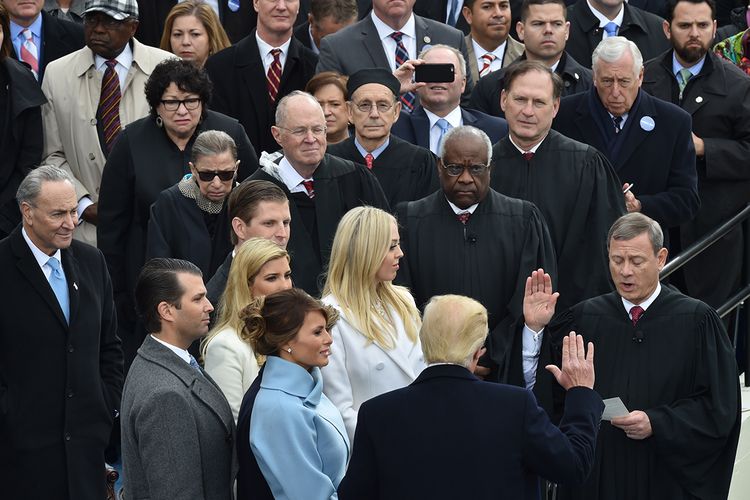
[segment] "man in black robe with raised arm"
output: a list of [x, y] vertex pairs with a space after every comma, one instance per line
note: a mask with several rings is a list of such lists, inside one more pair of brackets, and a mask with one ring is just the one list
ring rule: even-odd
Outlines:
[[[594, 389], [605, 399], [619, 397], [627, 410], [601, 425], [592, 473], [583, 485], [564, 490], [559, 498], [581, 500], [640, 500], [725, 499], [728, 495], [740, 429], [740, 395], [736, 364], [731, 342], [716, 312], [706, 304], [659, 283], [659, 273], [666, 261], [667, 254], [660, 225], [641, 213], [633, 212], [618, 219], [607, 235], [610, 272], [617, 290], [582, 302], [559, 315], [544, 329], [543, 342], [554, 346], [553, 355], [559, 357], [561, 339], [572, 330], [596, 345]], [[536, 331], [548, 323], [554, 311], [555, 298], [549, 286], [545, 291], [532, 287], [537, 293], [536, 305], [525, 309], [527, 326]], [[537, 392], [545, 386], [552, 390], [554, 383], [543, 369], [537, 371]], [[546, 365], [543, 353], [538, 365]]]
[[607, 159], [595, 148], [568, 138], [550, 129], [552, 121], [558, 109], [563, 80], [546, 65], [535, 61], [523, 61], [508, 68], [501, 100], [510, 131], [509, 136], [494, 144], [493, 161], [495, 168], [490, 187], [508, 196], [524, 199], [534, 203], [544, 215], [555, 249], [559, 279], [558, 285], [561, 307], [567, 307], [580, 301], [612, 290], [606, 271], [606, 250], [604, 241], [608, 228], [625, 210], [621, 184]]
[[423, 307], [432, 296], [446, 294], [460, 294], [474, 298], [487, 308], [489, 315], [488, 355], [480, 362], [490, 369], [475, 372], [490, 380], [524, 386], [527, 376], [521, 361], [521, 339], [511, 327], [522, 314], [523, 286], [526, 278], [533, 269], [544, 267], [555, 275], [555, 258], [551, 240], [540, 211], [531, 203], [502, 195], [489, 188], [492, 167], [490, 160], [492, 144], [485, 133], [475, 127], [461, 126], [449, 130], [443, 139], [437, 168], [441, 189], [420, 200], [399, 205], [397, 209], [403, 256], [397, 280], [409, 286], [419, 307]]

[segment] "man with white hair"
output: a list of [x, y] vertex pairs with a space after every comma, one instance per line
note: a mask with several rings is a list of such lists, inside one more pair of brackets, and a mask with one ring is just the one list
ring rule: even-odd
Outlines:
[[640, 212], [658, 221], [666, 236], [669, 228], [691, 221], [699, 207], [695, 151], [692, 140], [690, 115], [679, 107], [651, 96], [641, 90], [643, 75], [643, 59], [637, 46], [631, 41], [619, 36], [605, 38], [593, 52], [594, 87], [589, 92], [567, 97], [562, 100], [553, 128], [571, 138], [592, 145], [607, 157], [621, 180], [628, 212]]

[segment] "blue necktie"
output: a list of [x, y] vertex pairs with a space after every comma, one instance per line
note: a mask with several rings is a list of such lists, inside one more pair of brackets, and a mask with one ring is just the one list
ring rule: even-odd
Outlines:
[[454, 27], [456, 26], [458, 19], [460, 10], [459, 6], [460, 2], [459, 0], [449, 0], [451, 4], [450, 6], [450, 10], [448, 15], [447, 24]]
[[60, 262], [56, 258], [52, 257], [47, 261], [47, 264], [52, 270], [49, 280], [50, 285], [58, 301], [67, 322], [69, 323], [69, 293], [66, 279], [64, 274], [62, 271]]
[[617, 36], [618, 26], [617, 24], [613, 22], [608, 22], [604, 27], [605, 32], [606, 32], [608, 37], [612, 37]]
[[228, 0], [227, 5], [230, 11], [232, 12], [236, 12], [239, 10], [240, 6], [239, 0]]
[[198, 371], [201, 375], [203, 374], [197, 361], [191, 354], [190, 357], [190, 361], [189, 363], [191, 367]]
[[440, 130], [440, 134], [436, 145], [436, 149], [435, 154], [440, 154], [440, 149], [443, 139], [445, 135], [451, 127], [450, 123], [446, 120], [442, 118], [437, 120], [436, 124]]

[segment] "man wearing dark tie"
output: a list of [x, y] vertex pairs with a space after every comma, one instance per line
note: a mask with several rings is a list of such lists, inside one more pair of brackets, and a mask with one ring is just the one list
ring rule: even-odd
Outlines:
[[113, 422], [119, 411], [123, 372], [123, 356], [117, 335], [111, 284], [103, 256], [97, 249], [72, 239], [77, 220], [77, 201], [72, 178], [62, 169], [43, 165], [31, 172], [21, 183], [16, 195], [24, 222], [0, 243], [0, 258], [5, 286], [0, 289], [0, 299], [4, 305], [0, 320], [0, 475], [4, 496], [8, 498], [41, 498], [55, 500], [100, 500], [105, 497], [105, 452]]

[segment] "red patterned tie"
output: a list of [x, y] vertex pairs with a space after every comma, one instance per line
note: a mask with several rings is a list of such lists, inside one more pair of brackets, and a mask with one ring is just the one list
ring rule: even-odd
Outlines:
[[102, 83], [102, 87], [97, 115], [99, 121], [104, 139], [106, 152], [109, 153], [113, 145], [121, 130], [121, 125], [119, 113], [121, 94], [118, 74], [115, 70], [117, 60], [109, 60], [105, 62], [107, 68], [105, 71]]
[[303, 180], [302, 183], [307, 192], [309, 198], [314, 198], [315, 194], [313, 180]]
[[483, 61], [483, 66], [478, 73], [480, 78], [491, 72], [490, 71], [491, 63], [498, 57], [491, 53], [487, 53], [480, 57]]
[[[396, 31], [389, 35], [396, 43], [395, 59], [396, 63], [396, 67], [399, 67], [405, 63], [409, 58], [408, 53], [402, 41], [403, 33]], [[410, 113], [414, 109], [416, 98], [416, 94], [413, 92], [408, 92], [401, 95], [400, 99], [406, 111]]]
[[528, 162], [532, 160], [535, 154], [534, 152], [525, 152], [523, 153], [522, 154], [523, 158]]
[[374, 158], [372, 154], [371, 153], [367, 153], [365, 156], [366, 165], [369, 170], [371, 170], [373, 167], [373, 162]]
[[645, 311], [644, 310], [641, 306], [636, 305], [630, 309], [630, 313], [633, 325], [635, 326]]
[[457, 218], [462, 224], [466, 225], [472, 214], [469, 212], [465, 212], [463, 213], [457, 214]]
[[269, 96], [271, 103], [275, 103], [278, 94], [282, 72], [280, 60], [281, 49], [274, 49], [270, 51], [273, 58], [273, 60], [268, 70], [267, 77], [267, 84]]
[[38, 63], [38, 50], [33, 40], [33, 36], [31, 31], [27, 29], [22, 29], [21, 34], [23, 39], [20, 50], [21, 60], [30, 66], [36, 78], [38, 79], [39, 70]]

